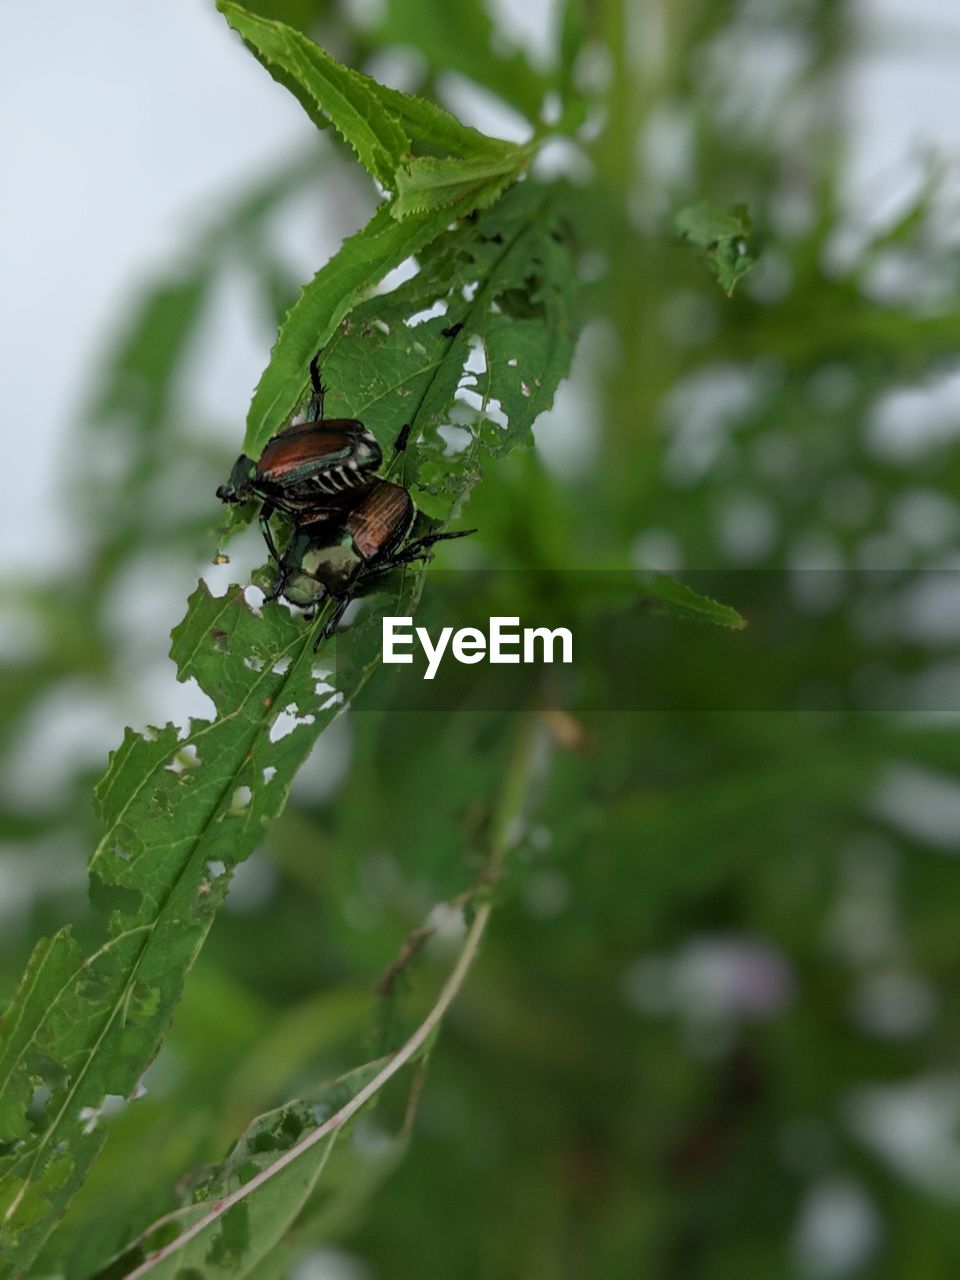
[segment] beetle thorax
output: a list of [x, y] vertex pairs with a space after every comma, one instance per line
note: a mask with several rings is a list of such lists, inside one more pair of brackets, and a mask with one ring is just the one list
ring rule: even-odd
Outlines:
[[232, 468], [230, 480], [230, 486], [239, 497], [244, 498], [250, 496], [251, 490], [250, 481], [255, 472], [256, 468], [252, 460], [245, 455], [241, 454]]

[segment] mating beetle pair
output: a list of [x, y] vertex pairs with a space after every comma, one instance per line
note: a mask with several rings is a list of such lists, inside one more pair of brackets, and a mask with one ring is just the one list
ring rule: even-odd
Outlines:
[[[430, 534], [408, 543], [417, 510], [407, 489], [376, 474], [383, 456], [375, 438], [358, 419], [324, 419], [324, 392], [315, 358], [310, 367], [313, 392], [306, 421], [287, 427], [269, 440], [258, 462], [242, 454], [233, 467], [229, 483], [217, 489], [217, 496], [226, 503], [240, 503], [253, 499], [261, 500], [260, 527], [279, 572], [270, 600], [282, 596], [297, 607], [312, 608], [330, 597], [337, 604], [314, 646], [334, 632], [354, 594], [366, 582], [402, 564], [426, 558], [429, 548], [438, 541], [464, 536], [474, 530]], [[277, 509], [290, 516], [295, 529], [282, 554], [277, 551], [268, 520]], [[409, 428], [404, 426], [396, 443], [395, 453], [405, 448]]]

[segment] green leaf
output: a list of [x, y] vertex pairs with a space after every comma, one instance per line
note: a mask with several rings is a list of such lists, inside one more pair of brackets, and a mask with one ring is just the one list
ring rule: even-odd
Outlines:
[[310, 360], [332, 335], [340, 322], [386, 273], [420, 251], [439, 236], [457, 216], [468, 213], [474, 204], [468, 197], [457, 206], [411, 215], [399, 223], [392, 215], [389, 206], [382, 206], [361, 231], [346, 241], [337, 255], [329, 261], [303, 290], [282, 325], [268, 365], [256, 389], [248, 416], [244, 450], [250, 457], [258, 457], [269, 438], [289, 420], [302, 399], [308, 382]]
[[[311, 628], [276, 605], [254, 614], [238, 588], [214, 599], [201, 584], [173, 638], [179, 679], [194, 679], [215, 705], [216, 719], [192, 723], [184, 736], [171, 725], [140, 735], [129, 730], [96, 794], [106, 832], [90, 863], [92, 894], [111, 914], [102, 935], [82, 948], [65, 932], [39, 946], [20, 991], [7, 1012], [0, 1047], [0, 1277], [26, 1271], [74, 1196], [105, 1139], [104, 1104], [111, 1096], [129, 1098], [155, 1053], [190, 968], [225, 895], [232, 871], [258, 844], [264, 824], [281, 811], [294, 774], [322, 729], [364, 682], [378, 660], [375, 616], [351, 631], [350, 666], [338, 675], [336, 697], [315, 675]], [[537, 412], [547, 404], [572, 346], [573, 321], [556, 310], [548, 347], [560, 357], [546, 359], [542, 341], [566, 286], [549, 278], [563, 236], [542, 192], [527, 184], [468, 225], [456, 220], [492, 203], [517, 171], [522, 153], [495, 145], [466, 162], [418, 161], [406, 169], [406, 216], [401, 223], [387, 205], [318, 274], [287, 317], [251, 408], [246, 447], [253, 456], [298, 407], [312, 356], [341, 326], [333, 355], [346, 365], [336, 387], [353, 402], [352, 417], [386, 399], [383, 376], [395, 379], [392, 405], [413, 428], [413, 445], [403, 467], [428, 459], [425, 491], [444, 496], [443, 515], [456, 509], [477, 477], [476, 449], [503, 450], [524, 437]], [[330, 118], [383, 180], [406, 152], [406, 138], [382, 111], [366, 79], [339, 67], [303, 38], [224, 3], [226, 16]], [[447, 459], [438, 430], [456, 403], [472, 341], [479, 338], [501, 369], [487, 368], [482, 405], [500, 396], [508, 420], [497, 427], [480, 417], [466, 458]], [[420, 276], [371, 308], [392, 317], [381, 327], [341, 323], [385, 272], [423, 252]], [[394, 335], [394, 346], [378, 353], [380, 389], [365, 401], [357, 371], [374, 351], [368, 335]], [[409, 322], [427, 299], [442, 299], [458, 319], [417, 329]], [[392, 607], [412, 612], [420, 591], [420, 573], [398, 574]], [[457, 132], [443, 115], [424, 111], [436, 139]], [[528, 359], [531, 363], [532, 395], [521, 379]], [[225, 1219], [223, 1248], [225, 1265], [231, 1248]], [[416, 389], [417, 401], [405, 405], [399, 395]], [[236, 1220], [229, 1227], [242, 1234], [250, 1226]]]
[[708, 623], [730, 629], [743, 630], [748, 622], [732, 607], [718, 602], [697, 592], [688, 585], [667, 574], [644, 575], [644, 593], [657, 599], [663, 607], [662, 612], [679, 618]]
[[[127, 1248], [95, 1274], [94, 1280], [115, 1280], [131, 1274], [173, 1279], [184, 1274], [200, 1274], [206, 1279], [248, 1275], [269, 1259], [311, 1197], [336, 1145], [350, 1130], [345, 1126], [334, 1130], [270, 1176], [236, 1204], [221, 1212], [218, 1204], [259, 1175], [268, 1174], [287, 1153], [349, 1102], [381, 1070], [383, 1062], [372, 1062], [343, 1076], [314, 1098], [294, 1100], [253, 1120], [220, 1164], [188, 1185], [189, 1200], [181, 1209], [158, 1220]], [[177, 1239], [202, 1222], [200, 1229], [180, 1246]]]
[[230, 0], [220, 0], [218, 7], [274, 78], [294, 94], [319, 128], [331, 122], [354, 149], [363, 166], [389, 190], [396, 191], [396, 169], [411, 156], [411, 148], [423, 145], [455, 157], [487, 156], [518, 154], [515, 144], [489, 137], [463, 124], [438, 105], [421, 98], [384, 86], [367, 76], [336, 61], [300, 31], [253, 14]]
[[218, 0], [218, 8], [271, 74], [293, 92], [315, 122], [322, 125], [328, 120], [352, 147], [361, 163], [386, 189], [394, 190], [394, 172], [410, 150], [410, 141], [392, 113], [384, 110], [378, 85], [372, 79], [338, 62], [302, 33], [281, 23], [256, 16], [229, 0]]
[[[410, 444], [400, 463], [403, 483], [419, 483], [418, 501], [434, 514], [444, 516], [458, 507], [482, 456], [499, 455], [530, 439], [531, 424], [552, 402], [558, 382], [568, 368], [578, 325], [577, 288], [573, 273], [570, 232], [550, 192], [530, 181], [514, 185], [496, 204], [468, 224], [446, 232], [428, 249], [419, 273], [391, 293], [373, 298], [357, 307], [321, 355], [330, 413], [344, 413], [348, 404], [375, 432], [387, 448], [404, 424], [411, 424]], [[470, 434], [463, 452], [451, 453], [441, 429], [454, 422]], [[470, 373], [465, 366], [476, 346], [483, 354], [483, 371]]]
[[478, 155], [469, 159], [422, 157], [413, 160], [397, 172], [397, 197], [390, 208], [395, 218], [403, 218], [414, 212], [425, 213], [444, 208], [466, 200], [478, 209], [493, 203], [509, 183], [519, 176], [527, 158], [518, 149], [511, 153], [489, 156]]
[[757, 259], [748, 246], [752, 225], [746, 206], [738, 205], [727, 213], [717, 210], [705, 200], [679, 211], [675, 216], [674, 225], [678, 234], [702, 251], [708, 266], [729, 297], [738, 283]]
[[[377, 613], [352, 628], [333, 694], [317, 673], [311, 641], [317, 626], [273, 603], [256, 615], [238, 587], [219, 599], [199, 586], [171, 648], [180, 680], [194, 679], [215, 704], [216, 720], [194, 721], [184, 737], [171, 725], [140, 735], [129, 730], [96, 794], [107, 832], [91, 861], [92, 894], [112, 911], [104, 936], [82, 949], [65, 934], [39, 947], [27, 978], [7, 1014], [0, 1046], [0, 1151], [0, 1200], [5, 1214], [0, 1235], [0, 1277], [23, 1272], [68, 1204], [105, 1139], [100, 1111], [107, 1095], [129, 1096], [155, 1053], [193, 961], [227, 889], [232, 869], [260, 842], [264, 825], [282, 810], [292, 779], [322, 729], [359, 689], [380, 658]], [[404, 422], [412, 424], [411, 445], [401, 463], [412, 472], [422, 464], [424, 495], [435, 494], [444, 516], [459, 507], [477, 477], [481, 452], [501, 452], [526, 437], [535, 414], [548, 403], [575, 334], [573, 269], [560, 218], [545, 190], [524, 182], [476, 218], [447, 230], [450, 214], [416, 215], [398, 224], [384, 207], [373, 221], [391, 244], [408, 243], [411, 224], [435, 241], [416, 276], [391, 294], [364, 302], [340, 327], [323, 360], [332, 402], [367, 420], [386, 446]], [[438, 432], [459, 400], [465, 364], [476, 340], [486, 345], [491, 363], [481, 380], [484, 398], [499, 397], [508, 416], [504, 426], [477, 417], [471, 447], [462, 455], [449, 455]], [[396, 579], [387, 609], [414, 612], [423, 576], [411, 570]], [[449, 315], [411, 323], [434, 299], [444, 301]], [[530, 329], [551, 332], [549, 368], [540, 364], [545, 348]], [[515, 387], [526, 372], [541, 383], [529, 397]]]
[[[366, 76], [340, 65], [300, 32], [249, 13], [229, 0], [219, 0], [219, 8], [274, 76], [292, 90], [314, 119], [329, 118], [355, 149], [360, 160], [385, 188], [399, 193], [387, 212], [382, 208], [362, 231], [350, 239], [304, 290], [282, 325], [269, 366], [255, 392], [248, 419], [244, 450], [257, 457], [270, 437], [287, 422], [304, 396], [311, 359], [357, 302], [387, 273], [435, 239], [456, 218], [492, 204], [529, 161], [529, 152], [466, 128], [445, 111], [419, 99], [384, 88]], [[411, 155], [411, 142], [400, 121], [416, 131], [418, 142], [461, 153], [443, 158]], [[390, 223], [403, 220], [402, 231]]]
[[376, 88], [382, 107], [392, 114], [410, 135], [415, 146], [421, 144], [453, 156], [491, 155], [517, 152], [517, 144], [489, 136], [460, 122], [456, 117], [431, 101], [415, 95], [402, 92], [377, 83]]
[[[132, 1280], [147, 1275], [178, 1280], [195, 1273], [204, 1277], [257, 1274], [260, 1262], [270, 1258], [309, 1200], [334, 1143], [398, 1073], [429, 1058], [444, 1019], [476, 959], [493, 907], [489, 895], [476, 909], [456, 959], [424, 1017], [396, 1051], [341, 1078], [314, 1103], [296, 1101], [256, 1119], [219, 1167], [189, 1189], [189, 1202], [183, 1211], [165, 1215], [95, 1275], [100, 1280]], [[536, 716], [524, 717], [512, 742], [488, 840], [489, 869], [499, 867], [518, 842], [517, 817], [528, 810], [534, 781], [543, 778], [544, 744]], [[416, 1082], [408, 1102], [405, 1119], [389, 1161], [375, 1160], [372, 1170], [348, 1170], [347, 1185], [334, 1188], [334, 1203], [327, 1205], [317, 1228], [331, 1230], [388, 1170], [405, 1145], [418, 1093]]]
[[[75, 969], [80, 953], [67, 928], [51, 939], [42, 939], [34, 949], [18, 991], [5, 1012], [2, 1023], [3, 1040], [0, 1044], [0, 1135], [3, 1141], [18, 1141], [28, 1136], [30, 1130], [27, 1118], [27, 1111], [37, 1079], [43, 1079], [47, 1071], [47, 1060], [32, 1048], [48, 1007], [49, 992], [60, 990]], [[15, 1068], [19, 1058], [29, 1055], [35, 1059], [35, 1075], [17, 1074]], [[55, 1081], [58, 1074], [55, 1070], [51, 1079]]]
[[[129, 730], [96, 794], [107, 831], [90, 864], [92, 894], [111, 913], [102, 937], [82, 948], [65, 933], [40, 946], [5, 1020], [0, 1076], [0, 1277], [25, 1270], [74, 1196], [105, 1138], [102, 1110], [109, 1096], [129, 1097], [154, 1054], [236, 865], [258, 844], [264, 824], [281, 811], [295, 772], [324, 726], [362, 685], [378, 660], [376, 614], [350, 632], [350, 664], [336, 675], [337, 694], [315, 674], [311, 627], [274, 604], [256, 615], [238, 588], [216, 599], [199, 586], [171, 649], [181, 680], [194, 679], [215, 705], [216, 719], [192, 723], [184, 736], [171, 725], [140, 735]], [[575, 327], [570, 280], [575, 278], [564, 229], [544, 190], [522, 183], [488, 209], [516, 172], [522, 153], [512, 148], [500, 157], [414, 162], [407, 171], [407, 204], [424, 201], [400, 222], [388, 205], [319, 272], [288, 316], [251, 408], [246, 448], [253, 456], [297, 408], [317, 346], [335, 336], [324, 356], [325, 376], [354, 416], [368, 413], [382, 440], [406, 421], [413, 441], [401, 464], [445, 517], [457, 509], [477, 477], [478, 450], [501, 452], [525, 438], [569, 361]], [[463, 458], [450, 456], [439, 432], [471, 382], [482, 396], [469, 449]], [[420, 273], [386, 298], [359, 301], [389, 269], [420, 253]], [[422, 575], [411, 570], [397, 576], [391, 608], [414, 611]], [[359, 138], [357, 83], [347, 77], [339, 120]], [[484, 376], [465, 375], [465, 364], [477, 340], [487, 353]], [[439, 301], [449, 315], [416, 325], [416, 313]], [[283, 40], [275, 25], [257, 21], [245, 30]], [[498, 400], [504, 420], [494, 423], [486, 412]], [[368, 135], [361, 146], [378, 155]]]
[[107, 1096], [129, 1097], [155, 1053], [190, 968], [227, 890], [232, 870], [260, 841], [264, 824], [282, 810], [292, 778], [320, 732], [367, 677], [377, 650], [362, 628], [351, 638], [357, 652], [350, 679], [335, 696], [315, 675], [310, 628], [277, 606], [254, 615], [239, 588], [218, 599], [199, 585], [186, 618], [174, 633], [173, 654], [181, 681], [194, 678], [215, 703], [217, 720], [192, 722], [185, 738], [171, 724], [143, 735], [128, 731], [96, 793], [106, 832], [90, 863], [92, 895], [112, 909], [105, 937], [82, 950], [65, 932], [38, 946], [23, 985], [5, 1015], [0, 1048], [0, 1198], [0, 1277], [20, 1273], [34, 1256], [77, 1189], [106, 1137], [100, 1112]]

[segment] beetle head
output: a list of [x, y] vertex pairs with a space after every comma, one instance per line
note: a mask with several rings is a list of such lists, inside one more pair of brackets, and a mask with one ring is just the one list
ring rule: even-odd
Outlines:
[[256, 469], [255, 462], [245, 455], [241, 454], [232, 468], [228, 484], [220, 486], [216, 491], [216, 495], [221, 501], [232, 504], [242, 502], [252, 495], [250, 483]]

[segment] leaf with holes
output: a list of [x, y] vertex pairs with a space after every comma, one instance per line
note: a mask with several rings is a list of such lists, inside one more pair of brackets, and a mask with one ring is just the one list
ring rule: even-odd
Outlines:
[[[288, 1153], [339, 1111], [374, 1077], [384, 1063], [375, 1061], [356, 1069], [329, 1085], [317, 1097], [297, 1099], [254, 1119], [220, 1163], [179, 1185], [183, 1206], [158, 1220], [92, 1277], [148, 1276], [161, 1280], [189, 1273], [203, 1275], [206, 1279], [249, 1274], [268, 1259], [313, 1195], [335, 1146], [349, 1141], [350, 1124], [338, 1128], [292, 1159]], [[258, 1176], [267, 1175], [262, 1183], [229, 1206], [223, 1203]], [[391, 1161], [370, 1160], [382, 1177]], [[326, 1185], [325, 1196], [335, 1195], [340, 1187]], [[337, 1182], [344, 1180], [343, 1168], [334, 1172]], [[357, 1181], [365, 1170], [352, 1172]], [[276, 1167], [286, 1158], [286, 1167]]]
[[[418, 483], [427, 510], [444, 518], [462, 502], [465, 481], [485, 454], [500, 454], [529, 439], [532, 421], [551, 404], [558, 382], [568, 369], [579, 320], [571, 232], [549, 191], [531, 182], [515, 185], [495, 206], [436, 240], [417, 275], [386, 296], [368, 300], [353, 311], [323, 353], [323, 366], [329, 386], [328, 413], [342, 413], [349, 402], [388, 446], [405, 423], [411, 425], [411, 443], [400, 465], [403, 483]], [[450, 426], [466, 432], [466, 449], [452, 453]]]
[[269, 438], [284, 426], [302, 401], [309, 378], [309, 365], [319, 348], [330, 339], [340, 322], [385, 274], [438, 238], [457, 216], [469, 213], [473, 202], [468, 198], [458, 207], [413, 214], [399, 223], [384, 205], [361, 231], [346, 241], [338, 254], [325, 265], [304, 289], [282, 325], [269, 364], [256, 388], [248, 416], [244, 450], [250, 457], [258, 457]]
[[[377, 613], [349, 632], [349, 664], [335, 674], [336, 692], [318, 676], [311, 643], [315, 629], [275, 603], [254, 614], [239, 587], [216, 599], [201, 584], [171, 649], [181, 680], [195, 679], [216, 705], [216, 720], [193, 722], [184, 737], [170, 725], [141, 736], [129, 730], [96, 794], [107, 831], [90, 864], [94, 897], [111, 911], [104, 937], [84, 951], [65, 933], [40, 946], [21, 990], [7, 1014], [1, 1060], [0, 1201], [4, 1214], [0, 1275], [14, 1274], [35, 1253], [76, 1190], [105, 1137], [98, 1117], [108, 1095], [130, 1096], [153, 1055], [236, 865], [252, 851], [265, 823], [281, 811], [293, 777], [322, 728], [359, 689], [380, 656]], [[521, 183], [494, 207], [440, 236], [415, 277], [390, 294], [356, 307], [324, 354], [325, 375], [346, 416], [365, 417], [386, 447], [403, 423], [411, 423], [411, 446], [401, 462], [420, 479], [422, 497], [435, 496], [435, 514], [446, 518], [461, 505], [475, 480], [483, 452], [501, 452], [526, 437], [533, 419], [549, 402], [575, 334], [575, 315], [569, 243], [548, 191]], [[470, 448], [463, 457], [449, 454], [441, 429], [459, 409], [473, 416]], [[392, 584], [391, 612], [414, 612], [422, 575], [409, 569]], [[489, 364], [482, 375], [465, 370], [478, 342]], [[415, 324], [416, 315], [436, 303], [447, 311]], [[502, 426], [487, 416], [496, 398], [505, 407]], [[549, 340], [534, 340], [533, 322], [553, 327]], [[526, 375], [537, 392], [526, 397], [516, 386]]]
[[[5, 1014], [0, 1048], [0, 1277], [24, 1273], [74, 1196], [104, 1140], [103, 1111], [112, 1098], [129, 1098], [153, 1057], [235, 868], [258, 844], [264, 825], [282, 810], [294, 775], [325, 725], [360, 688], [380, 658], [377, 607], [350, 630], [349, 660], [335, 672], [319, 668], [311, 647], [316, 628], [275, 602], [255, 613], [239, 586], [217, 599], [201, 583], [172, 639], [179, 680], [195, 680], [215, 705], [214, 719], [193, 721], [183, 735], [171, 724], [139, 734], [129, 729], [96, 793], [106, 832], [90, 863], [92, 898], [107, 914], [100, 936], [82, 946], [66, 930], [38, 946], [19, 991]], [[520, 151], [492, 144], [500, 159], [409, 167], [440, 206], [411, 211], [401, 222], [386, 204], [310, 283], [286, 319], [251, 408], [245, 448], [253, 457], [294, 412], [303, 394], [310, 359], [323, 344], [324, 375], [345, 416], [366, 418], [387, 452], [402, 424], [410, 425], [410, 448], [398, 459], [403, 481], [414, 484], [426, 515], [446, 520], [460, 508], [478, 477], [481, 460], [527, 438], [533, 420], [550, 402], [572, 352], [577, 317], [572, 241], [550, 191], [530, 182], [517, 183], [495, 201], [518, 168]], [[360, 125], [368, 105], [352, 75], [341, 79], [323, 63], [346, 103], [339, 118], [377, 166], [398, 160], [400, 139], [381, 121], [366, 135]], [[414, 612], [423, 574], [407, 566], [388, 582], [390, 611]], [[377, 279], [416, 254], [418, 273], [390, 294], [363, 300]], [[461, 455], [451, 451], [449, 426], [466, 427], [468, 447]], [[286, 41], [259, 18], [244, 34]], [[427, 112], [437, 130], [446, 129], [442, 116]], [[241, 22], [236, 6], [223, 4], [232, 21]]]
[[[244, 447], [249, 456], [258, 457], [269, 438], [286, 424], [304, 396], [311, 359], [332, 334], [339, 322], [383, 276], [429, 244], [457, 218], [492, 204], [531, 159], [528, 151], [468, 129], [440, 107], [384, 87], [334, 60], [299, 31], [251, 14], [229, 0], [220, 0], [219, 8], [275, 77], [292, 91], [319, 124], [329, 118], [356, 151], [359, 159], [387, 190], [398, 192], [396, 201], [380, 209], [367, 226], [344, 243], [340, 251], [304, 289], [281, 328], [272, 356], [251, 403]], [[409, 129], [419, 146], [437, 147], [452, 153], [445, 157], [413, 155]]]
[[[111, 912], [102, 939], [82, 950], [66, 931], [38, 946], [21, 988], [5, 1015], [0, 1053], [0, 1276], [15, 1274], [32, 1258], [74, 1194], [105, 1138], [100, 1114], [108, 1096], [129, 1097], [156, 1051], [188, 972], [224, 897], [233, 869], [259, 842], [264, 824], [281, 811], [294, 774], [323, 728], [363, 683], [376, 658], [376, 634], [363, 627], [350, 637], [355, 653], [349, 681], [335, 690], [312, 653], [312, 628], [277, 605], [254, 614], [239, 588], [217, 599], [200, 584], [171, 649], [181, 681], [194, 678], [215, 704], [216, 720], [193, 721], [184, 737], [171, 724], [143, 735], [128, 731], [96, 793], [106, 832], [90, 863], [92, 895]], [[410, 579], [405, 607], [413, 607], [416, 582]]]

